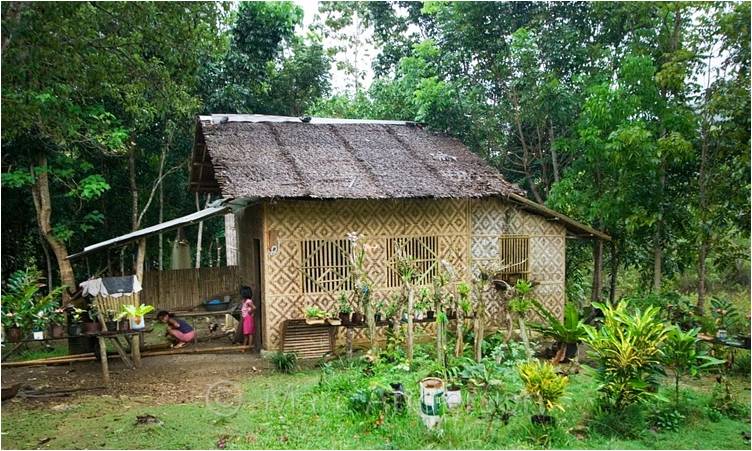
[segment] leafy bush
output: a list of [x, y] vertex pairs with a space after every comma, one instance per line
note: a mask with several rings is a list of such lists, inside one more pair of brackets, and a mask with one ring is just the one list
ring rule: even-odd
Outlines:
[[602, 403], [609, 408], [620, 410], [629, 405], [652, 396], [651, 389], [657, 385], [654, 380], [656, 373], [660, 372], [661, 354], [660, 347], [667, 337], [667, 331], [659, 316], [659, 308], [650, 306], [643, 311], [636, 309], [630, 314], [629, 303], [624, 300], [615, 307], [609, 304], [593, 303], [604, 313], [604, 322], [600, 329], [586, 325], [587, 336], [584, 341], [591, 347], [591, 355], [598, 363], [596, 377], [599, 383], [598, 389], [602, 395]]
[[679, 401], [679, 383], [681, 378], [685, 376], [690, 376], [694, 377], [698, 376], [701, 370], [724, 363], [724, 361], [710, 357], [698, 348], [697, 328], [686, 332], [682, 331], [678, 326], [675, 326], [668, 331], [665, 343], [662, 350], [663, 354], [661, 361], [667, 367], [671, 369], [674, 375], [675, 395], [675, 404], [678, 405]]
[[290, 373], [294, 372], [297, 367], [298, 362], [297, 353], [293, 352], [289, 352], [277, 351], [272, 355], [270, 360], [277, 370], [283, 373]]
[[699, 320], [700, 316], [696, 314], [695, 307], [691, 299], [675, 291], [666, 291], [661, 293], [635, 294], [626, 298], [632, 308], [639, 309], [644, 311], [649, 307], [657, 307], [660, 311], [660, 317], [665, 321], [679, 326], [684, 330], [688, 330], [699, 326]]
[[551, 338], [562, 344], [572, 344], [580, 342], [586, 335], [584, 324], [575, 305], [571, 303], [566, 303], [564, 311], [564, 318], [562, 322], [540, 303], [534, 299], [531, 300], [533, 308], [542, 318], [546, 320], [547, 324], [532, 322], [527, 325], [532, 329], [539, 332], [543, 335]]
[[631, 439], [635, 439], [646, 432], [648, 424], [645, 411], [641, 405], [634, 404], [627, 406], [621, 410], [605, 409], [601, 406], [596, 406], [588, 423], [588, 427], [594, 432], [607, 437], [615, 437]]
[[555, 408], [564, 410], [560, 402], [562, 396], [568, 383], [568, 378], [557, 374], [554, 366], [547, 362], [533, 361], [523, 363], [518, 366], [518, 373], [523, 383], [525, 391], [539, 408], [540, 413], [546, 415], [551, 410]]
[[648, 420], [650, 426], [659, 431], [677, 431], [684, 422], [685, 416], [675, 408], [671, 407], [665, 407], [651, 411]]
[[510, 368], [515, 367], [520, 363], [527, 361], [528, 359], [525, 347], [523, 343], [515, 341], [509, 341], [511, 342], [498, 344], [493, 350], [491, 355], [497, 365]]
[[734, 304], [726, 298], [713, 297], [710, 299], [711, 307], [711, 314], [714, 319], [718, 329], [726, 329], [730, 335], [734, 333], [738, 332], [742, 329], [741, 324], [741, 316], [738, 310]]
[[18, 327], [26, 331], [36, 328], [42, 328], [53, 321], [60, 322], [60, 310], [57, 302], [65, 287], [61, 286], [51, 290], [47, 295], [41, 295], [40, 290], [45, 286], [42, 282], [43, 277], [41, 272], [36, 267], [32, 266], [22, 270], [16, 271], [10, 275], [5, 285], [2, 295], [2, 326], [7, 327]]

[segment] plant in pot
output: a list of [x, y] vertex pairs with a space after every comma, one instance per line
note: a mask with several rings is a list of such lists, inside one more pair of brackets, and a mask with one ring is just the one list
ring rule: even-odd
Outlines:
[[341, 292], [339, 296], [339, 317], [342, 323], [346, 325], [350, 324], [350, 319], [352, 312], [352, 308], [345, 292]]
[[146, 328], [145, 318], [144, 320], [145, 315], [155, 310], [155, 308], [151, 305], [141, 304], [137, 306], [130, 304], [121, 306], [121, 313], [117, 317], [118, 320], [125, 318], [129, 319], [129, 325], [131, 330], [140, 330]]
[[514, 297], [508, 301], [507, 307], [513, 316], [517, 318], [521, 336], [527, 352], [528, 358], [532, 358], [532, 351], [530, 346], [525, 323], [525, 318], [528, 311], [533, 307], [532, 291], [533, 287], [532, 283], [523, 279], [518, 279], [514, 288]]
[[118, 326], [119, 318], [116, 318], [117, 314], [115, 310], [110, 309], [106, 309], [105, 314], [105, 324], [108, 331], [117, 331]]
[[729, 336], [728, 331], [736, 326], [739, 320], [740, 315], [733, 303], [726, 299], [717, 297], [713, 297], [710, 299], [711, 307], [711, 314], [715, 321], [717, 328], [716, 337], [720, 340], [724, 340]]
[[338, 326], [342, 324], [342, 323], [338, 316], [338, 310], [330, 311], [327, 315], [326, 322], [330, 325], [334, 326]]
[[446, 402], [449, 409], [452, 409], [460, 406], [462, 402], [461, 385], [461, 379], [460, 375], [461, 369], [460, 367], [452, 367], [446, 369], [445, 374], [447, 381], [446, 398]]
[[70, 319], [68, 327], [68, 335], [74, 337], [82, 335], [82, 321], [83, 315], [87, 313], [85, 310], [73, 306], [69, 306], [69, 315]]
[[563, 395], [568, 384], [568, 377], [557, 374], [554, 366], [547, 362], [533, 361], [529, 361], [518, 365], [518, 373], [523, 383], [524, 389], [526, 393], [536, 405], [538, 413], [530, 417], [533, 424], [543, 426], [555, 426], [555, 419], [550, 414], [553, 409], [557, 409], [564, 410], [560, 402]]
[[531, 329], [540, 332], [543, 336], [548, 337], [556, 341], [558, 349], [552, 363], [556, 364], [569, 361], [577, 356], [578, 345], [587, 334], [584, 323], [581, 319], [578, 311], [574, 304], [568, 303], [565, 305], [563, 322], [561, 321], [542, 305], [537, 301], [531, 298], [531, 303], [534, 310], [541, 317], [546, 320], [547, 324], [537, 323], [530, 323], [528, 324]]
[[45, 309], [39, 309], [32, 317], [32, 335], [35, 340], [43, 340], [45, 337], [45, 331], [49, 326], [50, 322], [49, 315], [48, 317], [49, 312]]
[[379, 323], [382, 321], [383, 317], [382, 311], [383, 313], [385, 306], [385, 305], [383, 301], [378, 301], [375, 305], [375, 311], [374, 316], [375, 322]]
[[324, 324], [326, 319], [328, 316], [327, 312], [317, 307], [314, 306], [306, 308], [305, 313], [305, 320], [307, 324], [312, 325], [320, 325]]
[[60, 338], [64, 337], [65, 333], [65, 309], [61, 307], [53, 309], [49, 314], [50, 334], [51, 338]]
[[87, 315], [88, 321], [85, 320], [83, 323], [83, 333], [91, 333], [98, 332], [101, 328], [98, 320], [99, 314], [97, 307], [95, 305], [91, 305], [88, 310]]
[[43, 280], [42, 273], [36, 267], [32, 266], [14, 272], [9, 276], [2, 293], [1, 309], [2, 313], [2, 323], [9, 341], [20, 341], [32, 327], [38, 327], [42, 325], [38, 315], [41, 310], [45, 313], [41, 316], [46, 317], [46, 312], [52, 310], [64, 288], [63, 286], [52, 289], [45, 295], [41, 295], [40, 289], [45, 286], [41, 281]]

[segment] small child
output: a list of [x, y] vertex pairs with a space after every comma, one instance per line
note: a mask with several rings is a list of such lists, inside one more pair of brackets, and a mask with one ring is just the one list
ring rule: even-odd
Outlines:
[[171, 336], [175, 342], [171, 347], [178, 348], [184, 347], [194, 339], [196, 335], [194, 329], [185, 321], [175, 317], [167, 311], [163, 310], [158, 312], [157, 319], [167, 325], [166, 335]]
[[252, 298], [252, 292], [251, 288], [247, 286], [242, 286], [240, 292], [242, 300], [241, 311], [241, 319], [244, 338], [244, 346], [251, 346], [253, 343], [253, 338], [255, 331], [255, 320], [254, 315], [256, 308]]

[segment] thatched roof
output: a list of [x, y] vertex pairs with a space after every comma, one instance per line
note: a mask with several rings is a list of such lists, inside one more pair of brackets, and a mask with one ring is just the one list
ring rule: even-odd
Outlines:
[[231, 198], [272, 199], [276, 198], [361, 199], [418, 198], [462, 198], [503, 197], [521, 208], [562, 223], [575, 236], [611, 239], [603, 233], [525, 198], [525, 191], [504, 179], [500, 173], [454, 138], [427, 130], [414, 123], [395, 121], [378, 121], [312, 118], [305, 121], [300, 118], [257, 115], [214, 115], [199, 117], [192, 159], [190, 185], [191, 191], [216, 193]]
[[500, 173], [454, 138], [431, 132], [414, 124], [395, 121], [364, 121], [321, 119], [315, 118], [306, 124], [298, 118], [250, 115], [216, 115], [199, 119], [190, 188], [197, 191], [214, 191], [230, 197], [356, 199], [414, 198], [452, 198], [483, 197], [511, 193], [524, 194], [523, 190], [503, 178]]

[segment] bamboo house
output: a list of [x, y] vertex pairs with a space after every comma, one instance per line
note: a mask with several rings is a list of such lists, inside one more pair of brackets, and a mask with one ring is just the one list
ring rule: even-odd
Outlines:
[[[456, 272], [468, 279], [476, 265], [501, 259], [510, 278], [523, 277], [535, 282], [536, 298], [560, 316], [565, 302], [565, 254], [567, 237], [609, 239], [600, 232], [527, 199], [523, 190], [511, 183], [457, 140], [408, 122], [297, 118], [255, 115], [215, 115], [198, 117], [189, 186], [193, 192], [214, 194], [226, 199], [225, 205], [242, 204], [225, 217], [228, 265], [237, 265], [243, 281], [253, 287], [259, 305], [262, 347], [270, 351], [282, 347], [285, 320], [303, 318], [306, 307], [316, 306], [328, 311], [336, 310], [339, 293], [353, 289], [348, 260], [352, 244], [347, 234], [356, 233], [369, 243], [367, 267], [376, 298], [385, 298], [401, 287], [395, 264], [395, 250], [412, 255], [419, 270], [419, 284], [429, 285], [442, 260], [448, 262]], [[285, 348], [295, 349], [295, 341]]]

